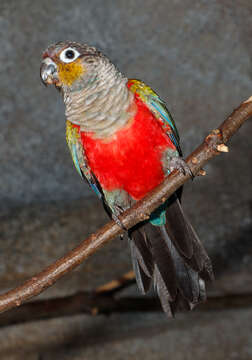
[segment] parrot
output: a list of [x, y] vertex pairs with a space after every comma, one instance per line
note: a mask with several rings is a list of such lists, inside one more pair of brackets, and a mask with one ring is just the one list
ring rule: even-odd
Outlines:
[[[51, 45], [43, 52], [40, 70], [41, 81], [46, 85], [54, 85], [61, 93], [65, 105], [66, 127], [66, 139], [76, 170], [101, 200], [110, 217], [123, 227], [119, 219], [120, 215], [156, 187], [174, 170], [190, 172], [189, 167], [183, 159], [178, 131], [174, 121], [164, 102], [153, 89], [138, 79], [129, 79], [99, 50], [95, 47], [72, 41], [61, 41]], [[145, 294], [153, 287], [158, 295], [162, 308], [169, 317], [179, 310], [191, 310], [199, 303], [206, 300], [205, 281], [214, 279], [212, 264], [203, 245], [184, 212], [181, 205], [182, 186], [145, 220], [128, 230], [127, 235], [137, 284], [141, 293]]]

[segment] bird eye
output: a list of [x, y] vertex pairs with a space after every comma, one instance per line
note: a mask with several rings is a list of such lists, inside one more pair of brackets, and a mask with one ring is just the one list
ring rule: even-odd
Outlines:
[[73, 61], [77, 58], [79, 57], [80, 53], [76, 50], [70, 47], [61, 52], [60, 56], [60, 60], [66, 63], [69, 63]]

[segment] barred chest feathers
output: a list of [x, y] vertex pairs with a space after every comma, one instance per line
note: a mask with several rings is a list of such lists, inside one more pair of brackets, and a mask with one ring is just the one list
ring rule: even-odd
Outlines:
[[93, 133], [94, 138], [104, 138], [109, 137], [115, 132], [126, 125], [130, 118], [134, 116], [135, 110], [133, 104], [134, 96], [129, 90], [127, 86], [127, 79], [117, 70], [113, 64], [106, 62], [102, 62], [98, 65], [102, 68], [96, 73], [101, 74], [80, 83], [79, 89], [72, 91], [68, 89], [63, 89], [64, 100], [66, 108], [65, 112], [67, 120], [76, 125], [80, 125], [80, 130], [84, 132]]

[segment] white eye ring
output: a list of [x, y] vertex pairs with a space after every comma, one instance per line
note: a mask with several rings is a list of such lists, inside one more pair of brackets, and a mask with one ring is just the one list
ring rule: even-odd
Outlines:
[[77, 59], [80, 55], [80, 53], [75, 49], [71, 47], [68, 47], [61, 52], [60, 56], [60, 60], [66, 63], [68, 63], [72, 62]]

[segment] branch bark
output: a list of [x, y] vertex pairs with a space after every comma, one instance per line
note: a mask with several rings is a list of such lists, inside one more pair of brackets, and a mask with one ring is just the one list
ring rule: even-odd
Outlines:
[[[19, 306], [25, 301], [39, 294], [47, 288], [53, 285], [61, 277], [76, 267], [105, 244], [115, 237], [121, 234], [124, 230], [112, 220], [99, 230], [80, 243], [77, 247], [48, 267], [18, 287], [5, 293], [0, 296], [0, 312]], [[238, 130], [241, 126], [252, 114], [252, 96], [244, 102], [221, 124], [219, 128], [214, 130], [205, 138], [203, 142], [186, 160], [192, 172], [195, 176], [199, 173], [204, 165], [212, 158], [222, 152], [229, 151], [225, 145], [228, 141]], [[156, 188], [143, 199], [139, 201], [131, 208], [123, 213], [120, 217], [122, 224], [128, 229], [140, 222], [148, 218], [150, 214], [177, 190], [181, 186], [190, 179], [190, 175], [174, 171]]]

